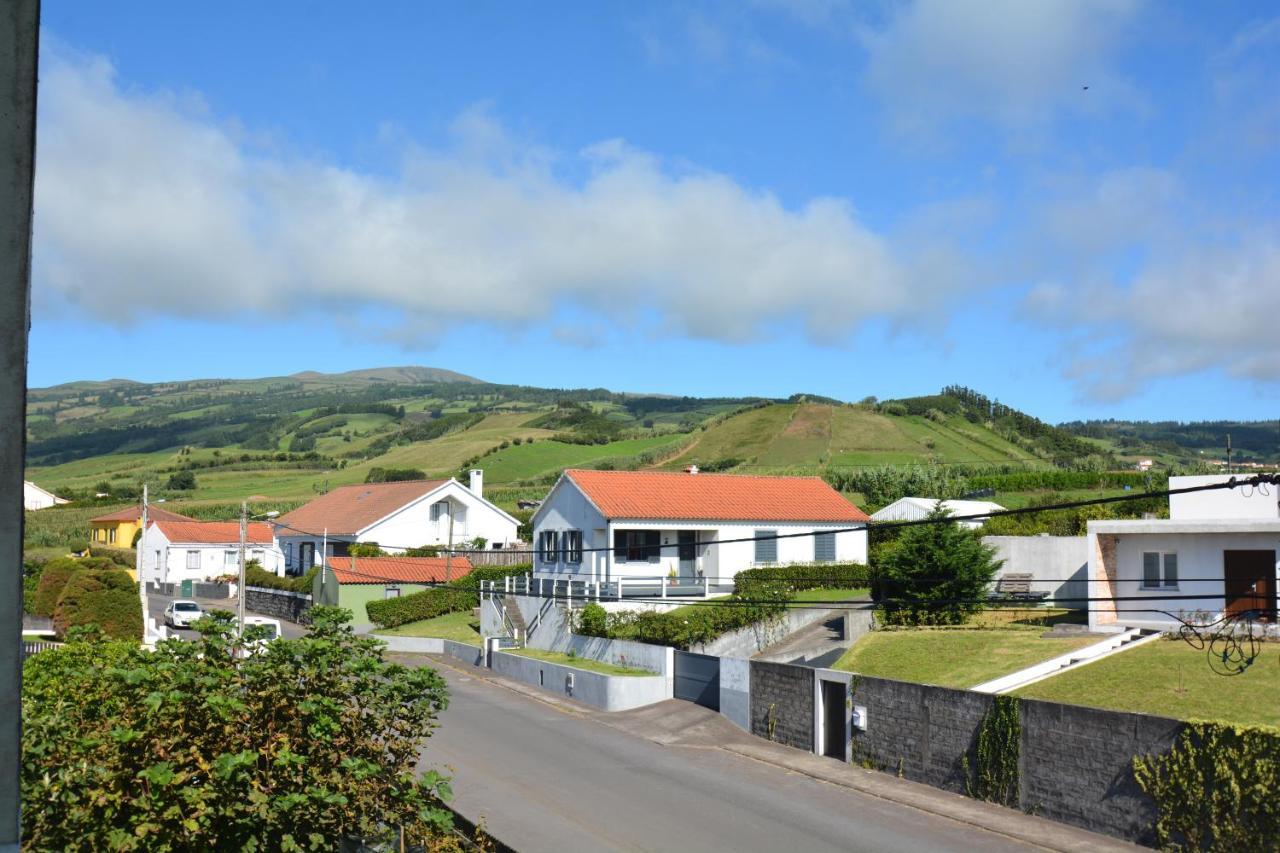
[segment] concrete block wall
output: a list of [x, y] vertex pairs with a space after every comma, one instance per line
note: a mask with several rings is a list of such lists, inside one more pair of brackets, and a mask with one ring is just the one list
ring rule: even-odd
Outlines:
[[753, 625], [723, 635], [708, 643], [690, 646], [690, 651], [702, 654], [747, 658], [781, 641], [794, 632], [826, 618], [828, 611], [814, 608], [798, 608], [785, 611], [780, 619], [766, 624]]
[[621, 711], [653, 704], [672, 698], [671, 681], [664, 676], [612, 676], [504, 652], [495, 652], [490, 655], [490, 667], [496, 673], [582, 702], [606, 711]]
[[1022, 729], [1020, 761], [1021, 800], [1024, 809], [1055, 820], [1149, 845], [1155, 842], [1152, 827], [1156, 816], [1155, 803], [1140, 790], [1132, 774], [1133, 756], [1168, 752], [1184, 726], [1180, 721], [1149, 715], [1119, 712], [1031, 700], [1020, 701]]
[[814, 738], [813, 714], [815, 669], [761, 661], [750, 661], [750, 731], [754, 735], [768, 739], [771, 715], [774, 721], [772, 739], [777, 743], [812, 751]]
[[305, 624], [309, 622], [308, 612], [312, 606], [312, 597], [306, 594], [258, 587], [246, 587], [245, 607], [248, 612], [272, 617], [292, 622]]

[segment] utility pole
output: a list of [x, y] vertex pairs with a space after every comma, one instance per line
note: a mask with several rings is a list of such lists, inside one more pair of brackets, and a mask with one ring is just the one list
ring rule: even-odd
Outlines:
[[141, 510], [141, 522], [135, 559], [135, 568], [139, 586], [140, 603], [144, 625], [144, 638], [149, 635], [149, 616], [146, 586], [147, 581], [144, 572], [145, 566], [146, 536], [149, 519], [149, 501], [148, 486], [144, 482], [143, 487]]
[[239, 574], [238, 597], [238, 619], [239, 635], [243, 637], [245, 622], [246, 582], [246, 547], [248, 518], [247, 501], [242, 501], [242, 508], [239, 533]]

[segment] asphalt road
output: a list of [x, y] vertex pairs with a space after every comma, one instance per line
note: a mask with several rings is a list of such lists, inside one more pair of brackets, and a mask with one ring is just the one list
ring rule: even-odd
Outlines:
[[[209, 599], [196, 597], [168, 596], [150, 592], [147, 597], [149, 618], [154, 618], [159, 625], [164, 626], [164, 611], [170, 602], [179, 599], [197, 601], [204, 611], [218, 609], [235, 613], [238, 603], [238, 598], [220, 599]], [[305, 627], [291, 622], [281, 620], [281, 633], [286, 638], [295, 639], [307, 633]], [[194, 630], [167, 628], [171, 635], [190, 640], [198, 636]]]
[[982, 829], [820, 781], [714, 747], [668, 746], [618, 730], [586, 715], [571, 713], [444, 666], [440, 668], [452, 687], [450, 703], [423, 756], [428, 764], [453, 768], [456, 809], [471, 820], [482, 818], [495, 836], [522, 851], [771, 851], [991, 851], [1036, 849]]

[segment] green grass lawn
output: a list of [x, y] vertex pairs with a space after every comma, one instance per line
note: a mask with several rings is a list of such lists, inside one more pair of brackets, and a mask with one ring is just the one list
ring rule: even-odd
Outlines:
[[868, 599], [870, 595], [870, 590], [865, 588], [855, 588], [853, 589], [814, 589], [798, 591], [793, 600], [797, 602], [837, 602], [852, 599]]
[[522, 656], [557, 664], [565, 665], [608, 675], [621, 676], [653, 676], [657, 674], [647, 670], [619, 666], [605, 662], [597, 661], [580, 657], [571, 657], [567, 654], [530, 648], [522, 648], [505, 651]]
[[1267, 642], [1259, 659], [1243, 673], [1235, 676], [1220, 676], [1209, 668], [1206, 651], [1194, 649], [1181, 640], [1158, 640], [1014, 691], [1016, 696], [1111, 709], [1140, 712], [1182, 719], [1204, 719], [1236, 723], [1280, 726], [1280, 642]]
[[865, 636], [849, 649], [833, 668], [879, 677], [958, 688], [969, 688], [1095, 642], [1098, 638], [1042, 639], [1040, 629], [1008, 628], [1004, 629], [920, 629], [877, 631]]
[[481, 644], [481, 638], [478, 628], [478, 623], [469, 610], [444, 615], [430, 619], [410, 623], [393, 628], [378, 631], [377, 634], [397, 636], [440, 638], [462, 642], [477, 646]]

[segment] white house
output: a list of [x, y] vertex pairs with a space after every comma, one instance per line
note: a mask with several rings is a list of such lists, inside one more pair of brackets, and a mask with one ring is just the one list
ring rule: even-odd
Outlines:
[[24, 481], [24, 510], [37, 510], [68, 503], [68, 500], [61, 498], [29, 481]]
[[533, 573], [538, 577], [565, 577], [594, 582], [675, 576], [686, 583], [731, 584], [736, 573], [753, 566], [798, 563], [867, 562], [867, 515], [818, 477], [775, 477], [693, 473], [566, 470], [533, 517], [536, 554]]
[[[220, 576], [239, 574], [239, 522], [209, 522], [167, 519], [149, 522], [145, 536], [138, 543], [141, 560], [141, 575], [143, 582], [180, 583], [185, 580], [206, 581]], [[271, 527], [264, 522], [250, 522], [247, 528], [246, 559], [257, 561], [265, 570], [278, 574], [283, 574], [283, 556], [274, 544]]]
[[434, 545], [459, 547], [480, 537], [488, 548], [499, 548], [518, 542], [519, 521], [483, 497], [483, 472], [477, 469], [470, 472], [470, 488], [453, 479], [396, 482], [342, 486], [273, 521], [275, 535], [289, 573], [302, 574], [316, 563], [317, 555], [346, 556], [352, 543], [376, 543], [388, 553], [402, 553], [409, 548]]
[[[932, 498], [903, 497], [872, 514], [871, 519], [876, 522], [918, 520], [925, 518], [934, 510], [939, 503], [954, 516], [982, 516], [997, 512], [1004, 511], [1005, 507], [993, 502], [976, 500], [940, 500]], [[988, 518], [980, 517], [956, 522], [961, 526], [973, 529], [981, 527]]]
[[[1087, 536], [1091, 593], [1090, 626], [1126, 626], [1177, 629], [1181, 619], [1205, 623], [1223, 616], [1251, 612], [1262, 621], [1275, 625], [1280, 551], [1280, 506], [1277, 502], [1277, 486], [1257, 488], [1247, 486], [1170, 496], [1170, 519], [1090, 521]], [[1203, 477], [1170, 477], [1170, 490], [1228, 481], [1229, 474]]]

